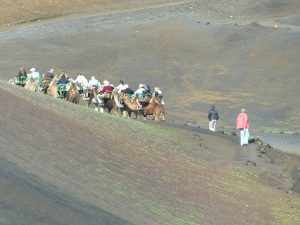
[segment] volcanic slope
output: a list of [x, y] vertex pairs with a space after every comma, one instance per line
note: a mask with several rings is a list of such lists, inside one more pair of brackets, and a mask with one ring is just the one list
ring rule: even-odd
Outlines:
[[[42, 22], [25, 23], [22, 28], [1, 33], [0, 39], [1, 49], [0, 55], [2, 72], [1, 78], [8, 80], [17, 74], [19, 66], [23, 65], [27, 68], [36, 67], [41, 74], [53, 66], [58, 76], [62, 69], [74, 78], [79, 71], [88, 77], [95, 75], [101, 82], [105, 79], [116, 85], [121, 78], [130, 84], [131, 88], [136, 89], [139, 83], [149, 84], [153, 88], [158, 85], [164, 93], [169, 119], [181, 121], [197, 121], [201, 123], [207, 122], [207, 112], [211, 104], [215, 104], [220, 113], [220, 125], [230, 128], [234, 126], [236, 117], [242, 108], [246, 108], [249, 115], [252, 130], [269, 132], [280, 131], [292, 132], [300, 129], [299, 88], [299, 39], [299, 1], [293, 0], [283, 2], [278, 0], [266, 1], [247, 0], [243, 1], [163, 1], [147, 1], [143, 3], [126, 5], [123, 1], [100, 1], [87, 1], [84, 7], [82, 2], [75, 3], [67, 1], [55, 8], [52, 2], [46, 3], [48, 11], [38, 5], [27, 4], [23, 7], [36, 7], [26, 12], [40, 12]], [[52, 22], [43, 19], [46, 15], [58, 18]], [[66, 19], [62, 13], [67, 6], [66, 15], [73, 16]], [[16, 12], [15, 10], [3, 10], [5, 14]], [[24, 14], [29, 22], [33, 15]], [[273, 27], [278, 23], [278, 29]]]
[[[1, 113], [1, 165], [7, 165], [1, 172], [1, 194], [0, 221], [4, 224], [61, 224], [65, 223], [80, 224], [183, 224], [225, 224], [264, 224], [299, 224], [299, 209], [300, 197], [262, 181], [260, 175], [262, 167], [245, 166], [243, 162], [246, 152], [256, 154], [254, 145], [244, 148], [239, 146], [237, 137], [219, 134], [210, 135], [200, 131], [183, 129], [179, 127], [170, 127], [163, 123], [150, 123], [120, 118], [106, 114], [102, 114], [90, 109], [26, 90], [17, 86], [2, 82], [0, 83]], [[24, 192], [16, 196], [20, 187], [26, 188]]]

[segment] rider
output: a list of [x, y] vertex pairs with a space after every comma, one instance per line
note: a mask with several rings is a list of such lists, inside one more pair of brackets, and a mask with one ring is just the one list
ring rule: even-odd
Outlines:
[[52, 67], [50, 70], [46, 72], [44, 76], [44, 80], [50, 80], [54, 78], [54, 70]]
[[90, 81], [89, 82], [87, 86], [88, 90], [91, 86], [97, 86], [99, 88], [101, 85], [99, 81], [94, 77], [96, 76], [92, 76]]
[[24, 67], [22, 66], [21, 65], [20, 70], [18, 74], [18, 77], [27, 77], [27, 74]]
[[59, 96], [63, 96], [63, 93], [61, 92], [66, 91], [65, 86], [67, 84], [70, 82], [67, 78], [65, 73], [62, 73], [59, 80], [58, 79], [57, 86], [58, 86], [57, 91], [59, 95]]
[[125, 84], [124, 87], [124, 91], [123, 89], [122, 93], [127, 94], [133, 95], [134, 93], [135, 92], [131, 89], [130, 89], [128, 84]]
[[143, 100], [144, 99], [143, 96], [145, 89], [145, 85], [143, 84], [139, 84], [139, 89], [136, 89], [138, 90], [134, 93], [139, 96], [138, 97], [136, 100], [136, 101], [138, 105], [137, 110], [141, 110], [142, 109], [142, 105], [140, 104], [139, 100]]
[[151, 90], [149, 85], [145, 85], [145, 88], [143, 92], [144, 96], [146, 94], [151, 93]]
[[88, 93], [90, 90], [92, 86], [97, 86], [99, 89], [101, 86], [101, 85], [99, 81], [94, 77], [96, 76], [92, 76], [90, 81], [89, 81], [85, 90], [84, 89], [85, 95], [86, 99], [87, 98], [89, 97], [89, 93]]
[[25, 81], [27, 77], [27, 74], [24, 67], [22, 66], [21, 65], [20, 70], [17, 77], [16, 78], [18, 82], [18, 84], [23, 85], [21, 86], [25, 85]]
[[83, 95], [83, 91], [82, 89], [84, 89], [87, 87], [88, 83], [87, 78], [86, 80], [85, 76], [80, 73], [78, 73], [77, 76], [76, 81], [75, 79], [74, 83], [77, 83], [83, 88], [81, 89], [79, 91], [80, 95]]
[[[155, 91], [154, 95], [157, 97], [160, 95], [162, 95], [162, 92], [159, 87], [155, 87]], [[161, 101], [162, 106], [163, 105], [165, 104], [163, 98]]]
[[65, 74], [62, 74], [60, 77], [60, 78], [57, 83], [57, 85], [62, 84], [68, 84], [70, 82], [67, 78]]
[[125, 89], [124, 81], [122, 79], [121, 81], [120, 79], [119, 84], [116, 88], [117, 89], [120, 94], [121, 92], [121, 91]]
[[103, 83], [104, 86], [103, 87], [99, 92], [99, 94], [102, 94], [106, 92], [107, 91], [113, 91], [114, 89], [114, 87], [111, 83], [110, 85], [108, 80], [104, 80]]
[[159, 87], [155, 87], [155, 96], [163, 95], [162, 94], [162, 92]]
[[39, 73], [38, 71], [37, 73], [35, 68], [31, 68], [30, 71], [31, 73], [27, 75], [30, 76], [31, 76], [35, 82], [37, 82], [39, 78]]

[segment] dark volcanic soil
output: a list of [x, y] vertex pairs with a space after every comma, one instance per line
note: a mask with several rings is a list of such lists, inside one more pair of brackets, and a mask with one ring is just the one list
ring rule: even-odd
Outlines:
[[[300, 198], [295, 192], [300, 192], [299, 161], [297, 157], [287, 154], [285, 150], [298, 152], [299, 135], [294, 135], [292, 140], [288, 139], [293, 131], [300, 130], [299, 87], [299, 14], [300, 2], [295, 0], [282, 1], [276, 0], [262, 2], [253, 0], [237, 1], [130, 1], [70, 1], [58, 2], [41, 0], [36, 2], [2, 0], [0, 25], [1, 67], [0, 80], [1, 115], [0, 154], [0, 224], [96, 224], [160, 224], [300, 224]], [[139, 83], [149, 84], [153, 88], [158, 85], [163, 91], [166, 104], [167, 123], [140, 122], [136, 127], [141, 127], [150, 135], [152, 124], [159, 132], [175, 134], [183, 140], [172, 140], [172, 135], [163, 142], [157, 141], [160, 137], [154, 132], [151, 137], [131, 129], [129, 122], [105, 115], [100, 115], [81, 106], [69, 105], [52, 98], [7, 84], [7, 80], [15, 76], [21, 64], [28, 70], [34, 66], [41, 74], [53, 66], [58, 74], [64, 69], [73, 78], [79, 71], [89, 77], [95, 75], [100, 81], [107, 79], [116, 85], [121, 78], [135, 90]], [[246, 108], [250, 118], [251, 134], [273, 141], [281, 150], [255, 144], [243, 148], [238, 145], [238, 137], [221, 133], [211, 133], [197, 126], [207, 123], [207, 112], [211, 104], [215, 104], [220, 113], [219, 127], [230, 134], [235, 124], [235, 119], [241, 108]], [[282, 130], [286, 133], [272, 136], [267, 132], [278, 132]], [[126, 127], [115, 126], [119, 123]]]
[[[139, 83], [149, 84], [152, 88], [159, 86], [164, 93], [169, 120], [186, 121], [195, 121], [206, 124], [208, 107], [214, 103], [221, 115], [219, 124], [230, 128], [234, 127], [236, 117], [242, 108], [246, 108], [249, 114], [252, 130], [270, 132], [288, 131], [293, 132], [299, 130], [299, 79], [299, 28], [295, 25], [300, 18], [296, 13], [300, 3], [295, 0], [289, 0], [286, 4], [280, 1], [262, 2], [249, 0], [245, 1], [186, 1], [182, 2], [172, 1], [144, 1], [140, 3], [134, 1], [130, 4], [125, 4], [121, 1], [86, 1], [79, 1], [70, 6], [68, 1], [60, 4], [50, 1], [41, 8], [34, 4], [19, 4], [5, 14], [23, 8], [24, 15], [16, 15], [26, 21], [36, 17], [37, 21], [16, 25], [16, 29], [22, 24], [23, 28], [1, 33], [1, 79], [8, 80], [17, 74], [19, 66], [23, 65], [28, 70], [34, 66], [41, 74], [53, 66], [58, 74], [64, 69], [73, 78], [80, 71], [89, 78], [94, 75], [101, 81], [105, 79], [116, 85], [121, 78], [135, 90]], [[12, 22], [8, 15], [1, 28], [11, 28]], [[47, 20], [40, 19], [59, 15], [59, 17], [44, 25]], [[87, 18], [75, 20], [76, 16]], [[279, 28], [275, 29], [274, 24], [278, 24]], [[38, 11], [35, 16], [30, 14]], [[48, 11], [42, 10], [47, 7]]]
[[[299, 196], [291, 193], [299, 190], [299, 175], [296, 171], [298, 159], [274, 149], [253, 144], [246, 147], [239, 146], [239, 137], [216, 133], [190, 125], [182, 125], [168, 122], [160, 123], [150, 120], [145, 123], [139, 122], [137, 127], [142, 127], [143, 133], [132, 130], [133, 121], [126, 125], [128, 119], [119, 119], [114, 116], [100, 114], [88, 109], [33, 92], [2, 82], [0, 92], [1, 103], [1, 169], [1, 198], [0, 217], [4, 224], [170, 224], [186, 224], [178, 219], [196, 224], [223, 224], [223, 212], [229, 224], [258, 224], [263, 221], [282, 222], [286, 215], [285, 207], [292, 208], [289, 212], [289, 221], [297, 221]], [[166, 144], [158, 145], [159, 136], [153, 139], [148, 123], [156, 127], [155, 132], [176, 133], [183, 140], [163, 140]], [[271, 208], [274, 203], [283, 214], [274, 218]], [[243, 191], [249, 189], [258, 196], [253, 198], [247, 197]], [[157, 201], [156, 206], [163, 212], [152, 209], [152, 201]], [[237, 211], [246, 204], [247, 218], [243, 211]], [[191, 209], [193, 217], [186, 217]], [[173, 219], [165, 219], [170, 212]], [[264, 192], [257, 192], [259, 186]], [[218, 210], [223, 211], [215, 216]], [[237, 177], [231, 177], [237, 172]], [[174, 216], [172, 210], [177, 212]]]

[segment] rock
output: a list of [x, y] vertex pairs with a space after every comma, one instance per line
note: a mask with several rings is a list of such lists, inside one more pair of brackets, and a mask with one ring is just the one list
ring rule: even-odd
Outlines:
[[281, 131], [278, 133], [283, 134], [284, 134], [284, 131]]
[[256, 162], [250, 160], [246, 160], [245, 163], [245, 165], [249, 165], [247, 164], [250, 163], [254, 166], [258, 165], [256, 163]]
[[232, 131], [234, 132], [231, 132], [232, 137], [233, 136], [236, 136], [237, 135], [236, 132]]
[[248, 141], [250, 143], [255, 143], [256, 141], [257, 140], [253, 137], [250, 137]]
[[300, 132], [296, 131], [292, 134], [295, 135], [299, 135], [299, 133]]
[[261, 146], [263, 143], [264, 142], [262, 138], [258, 137], [256, 137], [255, 142], [257, 144]]
[[272, 148], [272, 146], [268, 143], [267, 142], [264, 146], [268, 148]]
[[259, 152], [262, 154], [265, 154], [267, 152], [265, 148], [263, 147], [264, 148], [260, 148]]

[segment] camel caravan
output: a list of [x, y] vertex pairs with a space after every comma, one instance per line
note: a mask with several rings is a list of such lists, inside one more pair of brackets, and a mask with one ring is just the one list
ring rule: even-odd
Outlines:
[[106, 80], [103, 81], [103, 86], [93, 75], [89, 82], [82, 74], [78, 73], [77, 78], [74, 80], [66, 75], [65, 71], [62, 72], [58, 79], [54, 74], [54, 69], [51, 69], [41, 76], [36, 72], [34, 68], [31, 69], [31, 74], [26, 74], [24, 67], [20, 67], [19, 75], [8, 81], [11, 83], [39, 93], [43, 93], [52, 97], [65, 100], [79, 105], [80, 97], [82, 97], [82, 100], [87, 102], [87, 109], [92, 104], [94, 104], [95, 110], [104, 113], [106, 110], [110, 115], [113, 110], [116, 116], [121, 116], [125, 118], [132, 118], [132, 114], [134, 114], [136, 119], [142, 118], [147, 121], [147, 116], [153, 116], [155, 120], [160, 120], [165, 121], [165, 114], [163, 96], [161, 92], [157, 86], [154, 93], [151, 93], [149, 85], [140, 84], [139, 89], [135, 92], [126, 84], [121, 80], [119, 85], [115, 87]]

